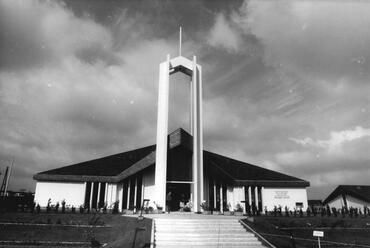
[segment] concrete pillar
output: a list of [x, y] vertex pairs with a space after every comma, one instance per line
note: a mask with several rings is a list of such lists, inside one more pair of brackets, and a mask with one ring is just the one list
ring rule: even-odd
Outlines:
[[119, 209], [120, 213], [122, 210], [123, 194], [123, 183], [119, 184], [117, 184], [117, 189], [118, 187], [117, 191], [119, 203], [119, 205], [118, 203]]
[[135, 213], [138, 207], [137, 204], [137, 177], [135, 177], [135, 181], [134, 196], [134, 211]]
[[255, 186], [255, 205], [257, 210], [259, 210], [258, 205], [258, 186]]
[[194, 212], [200, 212], [200, 203], [204, 200], [203, 189], [203, 180], [204, 182], [203, 173], [203, 148], [202, 115], [201, 109], [202, 107], [202, 94], [201, 89], [202, 85], [201, 76], [201, 68], [197, 65], [196, 60], [196, 56], [193, 56], [192, 80], [193, 108], [192, 114], [193, 114], [192, 120], [193, 150], [193, 174], [194, 196]]
[[[244, 199], [245, 203], [246, 203], [247, 200], [245, 194], [245, 186], [242, 187]], [[246, 204], [244, 204], [243, 209], [243, 213], [246, 214]]]
[[[84, 182], [84, 188], [85, 190], [84, 191], [86, 192], [87, 186], [87, 182]], [[83, 201], [85, 205], [86, 202], [86, 193], [84, 195], [84, 200]]]
[[130, 193], [131, 179], [129, 179], [128, 182], [128, 186], [127, 193], [128, 191], [127, 196], [127, 209], [129, 209], [130, 205]]
[[105, 195], [104, 200], [104, 205], [107, 204], [108, 206], [108, 185], [110, 184], [106, 183], [105, 184], [105, 192], [104, 197]]
[[214, 209], [216, 209], [217, 205], [217, 197], [216, 199], [217, 195], [217, 191], [216, 182], [217, 181], [213, 180], [213, 185], [214, 191], [213, 189], [214, 195], [214, 207], [213, 205]]
[[220, 187], [220, 212], [223, 213], [223, 193], [222, 195], [223, 187], [221, 182]]
[[252, 197], [251, 190], [251, 186], [248, 186], [248, 199], [250, 207], [251, 207], [252, 203]]
[[142, 175], [141, 186], [141, 199], [140, 208], [141, 206], [141, 205], [144, 199], [144, 184], [143, 177]]
[[261, 196], [261, 203], [262, 207], [261, 211], [264, 211], [264, 202], [263, 195], [264, 197], [263, 190], [264, 192], [264, 187], [261, 187], [261, 192], [260, 190]]
[[160, 205], [161, 207], [165, 208], [166, 200], [166, 182], [167, 160], [167, 143], [168, 127], [169, 93], [169, 62], [171, 56], [167, 55], [167, 60], [160, 64], [159, 73], [158, 103], [157, 126], [156, 151], [155, 178], [155, 190], [156, 194], [155, 199], [156, 204]]
[[93, 195], [94, 182], [91, 182], [91, 186], [90, 197], [89, 208], [92, 209], [92, 205]]
[[97, 208], [99, 208], [100, 197], [101, 187], [101, 182], [98, 182], [98, 187], [97, 202]]

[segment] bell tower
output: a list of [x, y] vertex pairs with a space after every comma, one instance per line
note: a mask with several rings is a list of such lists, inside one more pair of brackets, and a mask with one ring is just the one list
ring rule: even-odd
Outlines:
[[169, 93], [170, 75], [180, 72], [188, 76], [190, 81], [191, 109], [190, 113], [191, 123], [191, 134], [193, 138], [192, 151], [192, 164], [191, 199], [193, 206], [193, 212], [200, 212], [200, 205], [204, 199], [203, 192], [203, 141], [202, 118], [202, 75], [201, 66], [197, 64], [195, 55], [192, 61], [182, 56], [181, 55], [181, 27], [180, 29], [180, 37], [179, 56], [172, 59], [167, 54], [167, 60], [159, 64], [159, 76], [158, 99], [157, 122], [156, 154], [155, 177], [155, 197], [154, 201], [161, 206], [165, 208], [166, 202], [167, 166], [168, 132]]

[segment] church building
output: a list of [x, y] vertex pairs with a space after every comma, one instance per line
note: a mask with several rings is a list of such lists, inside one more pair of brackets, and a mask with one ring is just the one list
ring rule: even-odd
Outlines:
[[[35, 200], [42, 207], [48, 205], [49, 198], [52, 204], [65, 200], [66, 204], [77, 207], [86, 206], [93, 208], [99, 208], [105, 205], [112, 209], [114, 203], [118, 201], [119, 211], [139, 209], [142, 205], [144, 199], [149, 199], [149, 206], [164, 210], [168, 206], [173, 212], [182, 209], [181, 203], [188, 203], [192, 212], [202, 212], [201, 206], [205, 201], [212, 210], [223, 212], [228, 209], [232, 211], [240, 204], [246, 213], [245, 205], [262, 211], [266, 209], [270, 211], [276, 206], [287, 207], [291, 210], [295, 208], [307, 209], [307, 194], [306, 189], [309, 185], [308, 181], [223, 156], [203, 149], [202, 106], [202, 70], [195, 57], [191, 60], [181, 56], [181, 51], [179, 56], [170, 60], [170, 55], [159, 67], [158, 112], [156, 144], [138, 149], [51, 170], [46, 171], [33, 175], [36, 181]], [[169, 134], [168, 129], [169, 89], [170, 75], [179, 72], [189, 76], [190, 82], [191, 108], [190, 115], [191, 122], [190, 133], [180, 128]]]

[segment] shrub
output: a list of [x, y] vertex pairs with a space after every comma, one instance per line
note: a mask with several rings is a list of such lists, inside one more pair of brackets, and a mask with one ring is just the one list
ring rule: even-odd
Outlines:
[[57, 202], [57, 204], [55, 206], [55, 213], [58, 213], [59, 206], [59, 202]]
[[112, 212], [112, 214], [118, 214], [119, 210], [119, 201], [115, 201], [114, 204]]
[[62, 213], [65, 213], [65, 207], [66, 203], [64, 199], [61, 204], [62, 206]]
[[243, 212], [243, 206], [242, 208], [241, 204], [237, 203], [239, 204], [236, 204], [235, 208], [235, 212]]
[[201, 205], [199, 206], [201, 207], [203, 211], [210, 211], [211, 210], [209, 205], [207, 201], [203, 201]]
[[39, 204], [37, 204], [36, 208], [36, 212], [38, 215], [41, 211], [41, 208]]

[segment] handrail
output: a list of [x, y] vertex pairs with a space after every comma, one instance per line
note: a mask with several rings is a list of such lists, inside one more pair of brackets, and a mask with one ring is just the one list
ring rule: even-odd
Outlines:
[[263, 244], [267, 245], [271, 248], [276, 248], [275, 246], [268, 241], [262, 236], [253, 229], [248, 225], [245, 223], [240, 219], [239, 218], [239, 223], [241, 223], [241, 224], [255, 235], [256, 235], [258, 239], [260, 239]]
[[154, 248], [154, 230], [155, 226], [154, 223], [154, 219], [152, 219], [152, 224], [151, 233], [150, 248]]

